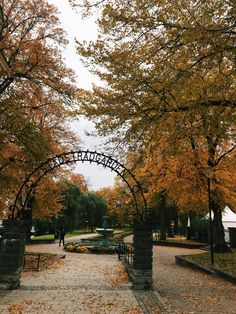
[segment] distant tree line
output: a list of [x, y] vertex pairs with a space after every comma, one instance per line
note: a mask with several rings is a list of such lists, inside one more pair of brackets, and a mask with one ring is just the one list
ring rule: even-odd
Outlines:
[[58, 217], [53, 217], [47, 218], [40, 220], [33, 220], [33, 224], [35, 228], [36, 235], [39, 235], [47, 233], [53, 233], [57, 230], [63, 228], [66, 232], [70, 232], [76, 230], [76, 229], [87, 228], [93, 233], [95, 227], [102, 227], [102, 222], [103, 216], [107, 211], [107, 204], [104, 198], [100, 196], [93, 192], [84, 191], [77, 186], [67, 181], [66, 180], [64, 189], [61, 191], [64, 197], [63, 201], [63, 209]]

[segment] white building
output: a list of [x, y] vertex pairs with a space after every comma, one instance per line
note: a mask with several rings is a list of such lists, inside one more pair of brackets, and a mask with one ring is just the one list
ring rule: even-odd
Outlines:
[[229, 233], [228, 228], [231, 227], [232, 227], [236, 228], [236, 214], [227, 206], [226, 206], [224, 211], [222, 215], [222, 220], [225, 232], [225, 238], [226, 242], [229, 242]]

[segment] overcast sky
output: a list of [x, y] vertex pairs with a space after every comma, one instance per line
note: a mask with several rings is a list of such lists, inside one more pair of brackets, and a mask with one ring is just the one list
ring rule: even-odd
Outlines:
[[[70, 7], [67, 0], [48, 0], [49, 3], [52, 3], [57, 6], [60, 12], [59, 18], [60, 18], [62, 28], [66, 31], [69, 44], [63, 54], [66, 64], [75, 71], [77, 78], [77, 86], [81, 88], [90, 89], [93, 83], [99, 83], [98, 79], [90, 73], [88, 71], [79, 61], [79, 57], [76, 53], [75, 44], [74, 42], [75, 38], [79, 40], [92, 40], [97, 38], [97, 30], [95, 22], [91, 18], [87, 19], [84, 19]], [[95, 164], [83, 163], [77, 163], [76, 168], [76, 172], [84, 175], [88, 181], [90, 189], [96, 190], [102, 187], [113, 185], [115, 173], [110, 171], [110, 169], [105, 169], [101, 166]], [[83, 149], [95, 150], [107, 154], [102, 146], [102, 139], [96, 137], [86, 136], [86, 130], [89, 130], [93, 129], [93, 124], [81, 118], [78, 122], [73, 123], [71, 126], [83, 141], [84, 143]]]

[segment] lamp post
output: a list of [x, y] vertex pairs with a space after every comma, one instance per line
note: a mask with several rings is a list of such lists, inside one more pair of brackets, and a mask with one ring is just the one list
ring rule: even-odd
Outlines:
[[208, 202], [209, 220], [209, 226], [210, 244], [211, 262], [212, 267], [214, 264], [214, 255], [213, 242], [213, 238], [212, 221], [211, 204], [211, 184], [210, 175], [212, 171], [212, 169], [213, 168], [209, 167], [205, 169], [204, 168], [203, 172], [207, 179], [207, 183], [208, 197]]

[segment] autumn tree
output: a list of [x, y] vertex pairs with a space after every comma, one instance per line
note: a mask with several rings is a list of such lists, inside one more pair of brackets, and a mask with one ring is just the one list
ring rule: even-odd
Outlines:
[[64, 227], [71, 231], [78, 227], [82, 228], [90, 228], [93, 233], [95, 227], [102, 225], [102, 219], [103, 215], [107, 212], [107, 204], [105, 199], [100, 195], [95, 192], [89, 191], [87, 185], [85, 178], [82, 174], [77, 173], [71, 175], [64, 183], [65, 187], [62, 193], [63, 197], [64, 195], [63, 207], [61, 212], [62, 216], [61, 222], [64, 221]]
[[[140, 128], [142, 120], [144, 125], [158, 123], [165, 112], [183, 112], [201, 106], [230, 106], [234, 107], [234, 85], [235, 71], [234, 56], [235, 26], [234, 22], [235, 8], [233, 1], [222, 2], [212, 0], [207, 2], [199, 1], [180, 1], [176, 4], [165, 1], [98, 1], [103, 4], [99, 21], [100, 31], [98, 40], [94, 43], [78, 43], [78, 52], [86, 58], [85, 63], [91, 66], [91, 70], [107, 83], [107, 88], [102, 89], [96, 88], [93, 95], [97, 96], [96, 101], [103, 100], [102, 106], [94, 101], [90, 109], [90, 117], [94, 109], [100, 121], [102, 114], [107, 127], [104, 132], [108, 132], [110, 124], [114, 127], [122, 123], [140, 133], [144, 128]], [[105, 121], [105, 109], [116, 121]], [[123, 117], [118, 109], [124, 109], [124, 113], [129, 114], [130, 119]], [[88, 7], [96, 2], [86, 1]], [[83, 1], [72, 1], [77, 4]], [[189, 92], [188, 86], [192, 86]], [[111, 104], [110, 109], [107, 104]]]
[[[53, 233], [63, 227], [67, 231], [74, 231], [79, 224], [78, 215], [79, 217], [79, 205], [80, 199], [82, 192], [77, 186], [72, 184], [68, 181], [62, 178], [57, 184], [52, 185], [50, 189], [44, 189], [40, 186], [34, 202], [33, 210], [32, 214], [33, 218], [34, 216], [33, 223], [36, 229], [37, 234], [49, 233]], [[37, 197], [40, 192], [41, 198]], [[46, 180], [47, 186], [48, 188], [48, 180]], [[42, 204], [44, 209], [42, 210]], [[55, 212], [55, 208], [57, 209]]]
[[[62, 176], [61, 179], [56, 186], [57, 190], [54, 190], [55, 186], [52, 185], [50, 190], [39, 189], [42, 194], [42, 199], [37, 198], [35, 201], [35, 205], [32, 211], [36, 210], [36, 214], [33, 212], [35, 228], [40, 232], [51, 232], [63, 228], [67, 231], [73, 231], [80, 228], [90, 228], [92, 233], [95, 227], [102, 226], [103, 219], [103, 215], [107, 213], [107, 203], [104, 197], [96, 193], [82, 190], [78, 185], [71, 182], [69, 178], [65, 180]], [[46, 207], [41, 216], [40, 214], [41, 204]], [[55, 199], [47, 198], [49, 195], [54, 197]], [[55, 206], [55, 202], [59, 206]], [[56, 207], [57, 211], [53, 210]]]
[[[106, 83], [106, 87], [95, 87], [93, 92], [81, 92], [80, 100], [83, 105], [82, 112], [88, 117], [96, 121], [98, 131], [102, 134], [112, 134], [114, 141], [136, 146], [142, 146], [144, 135], [148, 134], [149, 138], [157, 136], [154, 130], [165, 126], [167, 115], [175, 112], [194, 112], [199, 106], [207, 108], [211, 106], [235, 106], [235, 76], [234, 53], [235, 26], [233, 22], [234, 6], [232, 1], [222, 2], [212, 0], [207, 2], [191, 1], [179, 1], [178, 5], [163, 1], [132, 1], [132, 3], [116, 1], [112, 2], [101, 1], [103, 6], [99, 22], [100, 32], [98, 40], [94, 43], [78, 43], [78, 52], [84, 59], [85, 64]], [[88, 6], [97, 3], [88, 1]]]
[[[205, 193], [205, 198], [195, 198], [194, 207], [206, 208], [206, 182], [201, 171], [209, 166], [213, 169], [212, 178], [214, 183], [214, 171], [224, 163], [228, 164], [228, 174], [232, 169], [227, 162], [230, 158], [234, 164], [235, 92], [235, 8], [234, 1], [180, 1], [176, 3], [164, 1], [100, 1], [101, 8], [99, 20], [99, 37], [95, 42], [85, 43], [78, 43], [78, 52], [92, 72], [99, 76], [104, 83], [102, 87], [95, 86], [93, 91], [81, 91], [79, 98], [82, 107], [81, 112], [97, 123], [98, 132], [103, 135], [111, 135], [113, 144], [126, 144], [130, 150], [146, 150], [152, 142], [157, 148], [160, 142], [164, 143], [166, 135], [171, 140], [168, 142], [173, 154], [157, 156], [157, 160], [164, 157], [166, 173], [171, 174], [171, 165], [177, 171], [191, 169], [188, 176], [191, 188], [195, 187], [196, 191]], [[213, 199], [212, 207], [215, 217], [219, 237], [217, 245], [220, 250], [225, 248], [222, 230], [221, 213], [225, 204], [234, 202], [234, 186], [232, 182], [231, 193], [227, 193], [226, 188], [229, 183], [226, 176], [222, 182], [222, 189], [215, 189], [213, 184]], [[201, 150], [201, 156], [198, 166], [195, 165], [195, 154]], [[183, 158], [173, 150], [181, 143]], [[86, 1], [87, 8], [92, 7], [95, 2]], [[182, 132], [185, 127], [190, 133], [190, 137]], [[76, 4], [82, 2], [72, 1]], [[179, 158], [177, 164], [176, 154]], [[198, 148], [203, 144], [203, 149]]]
[[130, 225], [137, 218], [137, 214], [134, 202], [133, 196], [127, 185], [121, 178], [117, 177], [115, 180], [114, 186], [102, 188], [95, 192], [102, 196], [107, 202], [108, 214], [113, 225], [118, 227]]
[[[61, 50], [66, 43], [63, 31], [60, 27], [56, 8], [45, 1], [0, 0], [0, 7], [3, 14], [0, 27], [0, 49], [6, 60], [9, 70], [0, 72], [1, 115], [0, 120], [0, 141], [1, 145], [0, 156], [0, 164], [1, 206], [1, 211], [7, 213], [7, 207], [14, 196], [26, 174], [30, 172], [36, 165], [50, 156], [61, 152], [78, 141], [65, 125], [65, 120], [73, 113], [73, 101], [75, 89], [72, 71], [66, 67], [62, 60]], [[48, 177], [48, 192], [51, 184], [55, 179]], [[42, 187], [46, 184], [44, 180]]]
[[80, 190], [85, 191], [83, 192], [88, 192], [88, 184], [86, 179], [83, 174], [73, 173], [70, 178], [69, 181], [74, 185], [80, 188]]
[[[214, 214], [214, 229], [215, 251], [227, 251], [228, 249], [224, 239], [224, 230], [222, 222], [222, 212], [226, 205], [235, 208], [235, 183], [233, 179], [233, 175], [235, 171], [235, 117], [228, 108], [211, 108], [208, 113], [204, 111], [200, 113], [193, 119], [191, 124], [189, 119], [181, 123], [181, 128], [179, 132], [169, 133], [166, 131], [158, 145], [150, 147], [146, 168], [147, 174], [150, 178], [149, 193], [151, 195], [165, 191], [170, 199], [174, 201], [182, 211], [203, 214], [208, 212], [207, 178], [204, 172], [206, 169], [210, 169], [211, 197], [211, 208]], [[171, 122], [178, 125], [178, 118]]]

